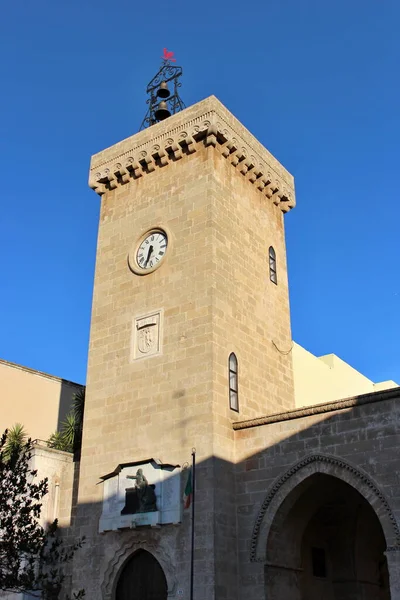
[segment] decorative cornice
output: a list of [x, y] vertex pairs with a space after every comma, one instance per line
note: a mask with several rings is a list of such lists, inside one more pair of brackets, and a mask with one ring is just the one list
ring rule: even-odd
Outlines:
[[101, 480], [104, 481], [117, 475], [124, 469], [127, 467], [131, 467], [146, 464], [153, 462], [161, 469], [175, 469], [181, 466], [177, 464], [173, 465], [168, 463], [164, 463], [159, 459], [151, 458], [143, 459], [136, 461], [126, 463], [122, 463], [118, 464], [114, 471], [103, 476], [99, 476]]
[[89, 180], [89, 186], [100, 195], [155, 171], [159, 168], [181, 159], [205, 146], [212, 146], [218, 151], [253, 185], [285, 213], [295, 205], [293, 178], [280, 164], [243, 126], [216, 98], [211, 97], [139, 133], [92, 157]]
[[341, 400], [335, 401], [289, 410], [285, 412], [267, 415], [244, 421], [238, 421], [232, 424], [234, 430], [240, 430], [264, 425], [284, 421], [306, 417], [345, 409], [382, 401], [394, 399], [400, 400], [400, 388], [396, 387], [388, 390], [370, 393]]
[[[250, 562], [260, 562], [264, 563], [266, 558], [263, 552], [259, 557], [257, 553], [259, 545], [259, 537], [262, 524], [268, 509], [276, 496], [284, 485], [287, 482], [299, 471], [311, 465], [316, 465], [318, 472], [330, 472], [328, 467], [333, 467], [348, 473], [354, 478], [352, 486], [364, 496], [359, 486], [363, 484], [377, 501], [374, 511], [379, 505], [387, 517], [390, 524], [391, 531], [394, 544], [387, 547], [387, 551], [398, 551], [400, 547], [400, 530], [397, 521], [386, 497], [367, 473], [342, 459], [332, 455], [318, 454], [313, 454], [305, 457], [290, 468], [281, 476], [279, 476], [271, 486], [263, 502], [254, 525], [250, 543]], [[266, 547], [267, 540], [263, 540], [263, 548]], [[323, 468], [324, 464], [328, 469]], [[338, 476], [337, 471], [334, 475]]]

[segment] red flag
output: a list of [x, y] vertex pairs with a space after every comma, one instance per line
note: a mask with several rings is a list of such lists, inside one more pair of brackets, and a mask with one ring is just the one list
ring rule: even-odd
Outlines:
[[174, 52], [166, 50], [168, 49], [164, 47], [163, 51], [163, 55], [162, 59], [166, 61], [176, 62], [176, 59], [173, 58], [174, 54]]

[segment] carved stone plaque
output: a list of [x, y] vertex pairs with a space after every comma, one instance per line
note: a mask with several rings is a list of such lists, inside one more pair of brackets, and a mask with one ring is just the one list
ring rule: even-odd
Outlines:
[[144, 358], [155, 355], [160, 354], [161, 350], [161, 336], [162, 314], [161, 310], [135, 318], [133, 325], [133, 360]]
[[176, 524], [181, 522], [182, 512], [181, 470], [178, 465], [163, 464], [153, 459], [149, 459], [144, 461], [121, 464], [111, 473], [103, 477], [103, 508], [99, 523], [99, 532], [115, 531], [143, 526], [158, 527], [165, 524]]

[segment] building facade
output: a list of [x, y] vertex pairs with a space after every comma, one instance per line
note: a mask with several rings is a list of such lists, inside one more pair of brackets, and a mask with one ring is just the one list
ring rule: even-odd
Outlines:
[[[51, 490], [42, 515], [47, 521], [57, 517], [68, 536], [87, 540], [76, 554], [66, 584], [68, 593], [84, 588], [88, 600], [379, 600], [400, 599], [400, 455], [399, 448], [400, 388], [393, 382], [373, 383], [334, 355], [315, 357], [292, 341], [283, 216], [296, 205], [293, 178], [215, 97], [211, 97], [91, 157], [90, 185], [101, 197], [101, 201], [81, 459], [36, 443], [33, 460], [41, 476], [49, 476]], [[33, 438], [46, 439], [58, 427], [78, 386], [4, 362], [0, 363], [0, 387], [23, 400], [7, 406], [4, 427], [23, 422]], [[194, 449], [196, 460], [193, 597], [190, 590], [192, 524], [190, 505], [191, 460]], [[31, 412], [33, 394], [45, 399], [42, 419]]]
[[[211, 97], [91, 157], [90, 186], [102, 197], [94, 290], [83, 441], [74, 524], [75, 535], [88, 540], [73, 563], [72, 590], [85, 588], [88, 600], [190, 598], [191, 517], [181, 500], [188, 477], [192, 448], [197, 450], [194, 564], [194, 599], [240, 600], [400, 599], [399, 390], [392, 381], [377, 386], [345, 369], [336, 357], [311, 358], [292, 343], [283, 215], [295, 205], [293, 178], [215, 97]], [[312, 360], [319, 361], [313, 391], [309, 396], [305, 384]], [[293, 363], [299, 364], [296, 402]]]
[[[66, 584], [68, 593], [84, 588], [88, 600], [321, 600], [396, 600], [400, 598], [400, 454], [399, 447], [400, 389], [394, 381], [373, 383], [334, 355], [315, 357], [292, 341], [283, 215], [295, 206], [293, 178], [215, 97], [211, 97], [91, 157], [90, 186], [102, 197], [92, 315], [83, 439], [80, 460], [36, 442], [31, 465], [49, 479], [49, 493], [42, 510], [43, 524], [58, 518], [62, 529], [72, 538], [86, 537], [86, 543], [76, 554]], [[80, 385], [0, 360], [3, 430], [20, 421], [33, 439], [46, 440], [60, 426]], [[194, 448], [196, 460], [193, 597], [190, 590], [192, 523], [190, 505], [191, 460]]]
[[67, 380], [1, 359], [0, 360], [0, 396], [2, 400], [0, 415], [0, 431], [11, 428], [17, 423], [22, 424], [27, 434], [31, 439], [45, 441], [56, 431], [60, 429], [71, 407], [74, 395], [82, 390], [83, 386]]

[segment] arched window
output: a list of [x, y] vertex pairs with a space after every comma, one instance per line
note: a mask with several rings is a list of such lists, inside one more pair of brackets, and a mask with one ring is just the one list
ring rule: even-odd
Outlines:
[[269, 252], [269, 273], [270, 279], [273, 283], [277, 285], [277, 275], [276, 258], [276, 254], [274, 248], [270, 245]]
[[230, 409], [234, 410], [239, 412], [238, 395], [238, 362], [235, 354], [231, 353], [229, 357], [229, 395]]

